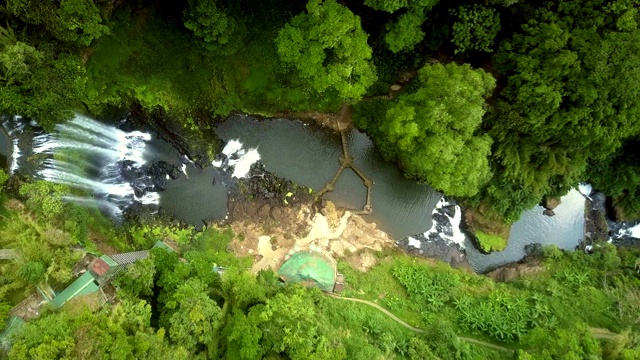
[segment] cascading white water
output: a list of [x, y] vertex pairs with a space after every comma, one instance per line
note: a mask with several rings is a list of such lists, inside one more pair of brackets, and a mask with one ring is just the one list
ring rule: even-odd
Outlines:
[[[432, 212], [432, 215], [436, 215], [440, 213], [444, 214], [448, 220], [449, 224], [439, 224], [434, 221], [433, 220], [431, 228], [421, 235], [426, 239], [430, 239], [432, 235], [439, 234], [441, 238], [445, 240], [448, 245], [457, 244], [460, 248], [464, 249], [466, 236], [460, 229], [460, 225], [462, 218], [462, 213], [460, 207], [456, 204], [454, 208], [455, 210], [453, 217], [441, 210], [446, 206], [450, 206], [453, 203], [448, 202], [443, 195]], [[413, 237], [408, 237], [408, 246], [411, 246], [415, 248], [419, 248], [423, 245], [420, 240]]]
[[[64, 184], [91, 191], [101, 199], [97, 200], [67, 196], [66, 200], [80, 203], [106, 206], [113, 214], [120, 214], [122, 209], [135, 200], [145, 204], [158, 204], [159, 198], [158, 193], [146, 193], [137, 198], [134, 188], [121, 175], [121, 166], [128, 168], [143, 166], [145, 162], [144, 155], [147, 141], [151, 139], [150, 134], [137, 131], [126, 132], [81, 115], [77, 116], [67, 123], [58, 125], [55, 133], [38, 135], [33, 140], [33, 153], [55, 155], [55, 157], [46, 159], [38, 173], [40, 177], [48, 181]], [[112, 206], [103, 204], [108, 201]], [[120, 210], [115, 212], [114, 207]]]
[[592, 200], [590, 196], [593, 191], [592, 186], [591, 184], [583, 182], [580, 182], [578, 186], [578, 191], [587, 198], [587, 199]]
[[11, 155], [10, 174], [14, 174], [19, 167], [19, 159], [22, 155], [19, 145], [19, 140], [16, 134], [22, 133], [26, 124], [19, 122], [23, 118], [18, 115], [11, 118], [7, 118], [2, 125], [11, 139], [12, 145]]
[[82, 205], [96, 206], [107, 211], [115, 217], [120, 217], [123, 211], [117, 206], [109, 201], [83, 197], [73, 196], [65, 196], [61, 198], [65, 201], [72, 202]]

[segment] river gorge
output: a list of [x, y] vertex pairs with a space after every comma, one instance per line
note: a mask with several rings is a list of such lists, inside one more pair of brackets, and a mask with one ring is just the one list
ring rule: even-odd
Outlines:
[[[1, 165], [10, 171], [31, 174], [47, 180], [66, 184], [92, 192], [92, 197], [69, 196], [67, 200], [98, 206], [116, 218], [133, 204], [155, 212], [160, 210], [186, 223], [200, 227], [208, 220], [224, 220], [228, 213], [228, 192], [238, 178], [260, 175], [248, 174], [252, 164], [260, 161], [269, 172], [309, 189], [311, 193], [320, 191], [339, 169], [342, 146], [339, 134], [301, 121], [285, 119], [260, 120], [246, 115], [232, 116], [217, 126], [214, 132], [227, 144], [210, 166], [199, 167], [152, 131], [133, 130], [125, 118], [112, 124], [107, 124], [78, 114], [72, 121], [57, 127], [55, 133], [45, 134], [36, 124], [17, 117], [3, 117], [4, 132], [0, 139]], [[374, 222], [402, 247], [412, 253], [442, 257], [443, 248], [466, 254], [466, 259], [476, 271], [483, 272], [521, 259], [526, 255], [525, 246], [533, 243], [554, 244], [563, 249], [575, 249], [585, 235], [585, 200], [590, 194], [572, 190], [564, 196], [553, 217], [543, 215], [543, 208], [538, 206], [526, 212], [512, 225], [507, 249], [486, 255], [478, 251], [461, 228], [462, 210], [454, 201], [426, 185], [406, 179], [395, 165], [384, 161], [369, 138], [353, 128], [346, 133], [347, 146], [354, 163], [372, 180], [372, 212], [361, 216], [367, 221]], [[325, 198], [344, 208], [361, 209], [365, 203], [366, 189], [361, 178], [348, 168], [342, 173], [333, 191], [325, 194]], [[633, 235], [626, 225], [621, 231]]]

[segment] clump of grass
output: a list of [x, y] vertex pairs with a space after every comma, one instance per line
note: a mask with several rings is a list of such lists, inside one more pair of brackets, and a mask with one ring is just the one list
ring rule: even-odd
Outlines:
[[508, 239], [503, 238], [502, 236], [486, 233], [482, 231], [476, 231], [475, 235], [478, 240], [478, 243], [482, 250], [486, 252], [498, 251], [502, 251], [506, 248]]

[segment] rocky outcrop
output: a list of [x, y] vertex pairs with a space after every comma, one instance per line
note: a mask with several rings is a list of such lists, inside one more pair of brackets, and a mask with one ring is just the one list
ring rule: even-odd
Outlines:
[[494, 280], [500, 282], [509, 282], [517, 279], [521, 277], [535, 275], [540, 273], [544, 271], [545, 269], [538, 260], [534, 260], [530, 261], [525, 261], [504, 266], [491, 271], [485, 275], [490, 277]]
[[200, 167], [209, 166], [222, 142], [213, 130], [213, 124], [198, 124], [195, 130], [188, 129], [182, 126], [182, 122], [168, 117], [162, 110], [156, 110], [149, 112], [145, 110], [142, 107], [138, 106], [133, 108], [128, 118], [130, 125], [137, 129], [148, 129], [153, 131], [161, 138], [172, 144], [181, 154], [185, 155]]
[[[556, 208], [561, 202], [561, 200], [559, 197], [551, 196], [546, 195], [543, 199], [541, 206], [543, 207], [547, 210], [552, 210]], [[552, 215], [547, 215], [550, 216], [554, 216]]]

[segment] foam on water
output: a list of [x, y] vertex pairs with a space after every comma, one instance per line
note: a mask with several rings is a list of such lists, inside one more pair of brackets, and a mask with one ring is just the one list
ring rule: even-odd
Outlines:
[[19, 148], [19, 139], [17, 138], [13, 138], [12, 141], [13, 147], [11, 157], [11, 159], [10, 174], [14, 174], [18, 169], [19, 168], [19, 164], [18, 160], [21, 155], [22, 155]]
[[578, 186], [578, 191], [587, 198], [587, 199], [592, 200], [590, 196], [591, 195], [593, 190], [591, 184], [583, 182], [580, 182]]
[[445, 214], [449, 219], [451, 226], [452, 236], [447, 236], [446, 234], [442, 234], [442, 236], [450, 241], [450, 243], [454, 243], [458, 245], [462, 248], [465, 248], [465, 242], [466, 236], [462, 232], [460, 228], [461, 218], [461, 211], [460, 207], [456, 204], [454, 216], [452, 217], [447, 214]]
[[636, 239], [640, 239], [640, 223], [630, 227], [621, 229], [616, 235], [617, 238], [620, 238], [624, 236], [631, 237]]
[[137, 200], [143, 204], [148, 205], [157, 205], [159, 202], [160, 197], [159, 193], [155, 192], [147, 192], [140, 198], [136, 198]]
[[[460, 228], [461, 218], [461, 209], [457, 204], [455, 207], [455, 212], [453, 216], [449, 216], [446, 212], [442, 211], [443, 207], [451, 205], [443, 195], [432, 212], [432, 215], [443, 213], [449, 220], [450, 228], [448, 227], [452, 235], [448, 235], [444, 232], [440, 232], [440, 236], [447, 241], [448, 245], [454, 243], [464, 249], [466, 236], [462, 232]], [[423, 233], [423, 235], [427, 240], [433, 234], [438, 233], [438, 224], [434, 220], [430, 229]], [[414, 239], [414, 247], [419, 248], [419, 241], [412, 238], [408, 238], [411, 246], [411, 239]]]
[[421, 245], [421, 242], [413, 237], [408, 237], [408, 246], [413, 246], [411, 247], [417, 248], [419, 249]]
[[227, 169], [233, 168], [232, 177], [239, 178], [246, 178], [252, 165], [261, 159], [260, 155], [257, 149], [253, 148], [246, 150], [243, 148], [243, 144], [238, 140], [231, 139], [225, 146], [221, 152], [226, 156], [226, 159], [222, 159], [214, 160], [211, 164], [215, 167]]

